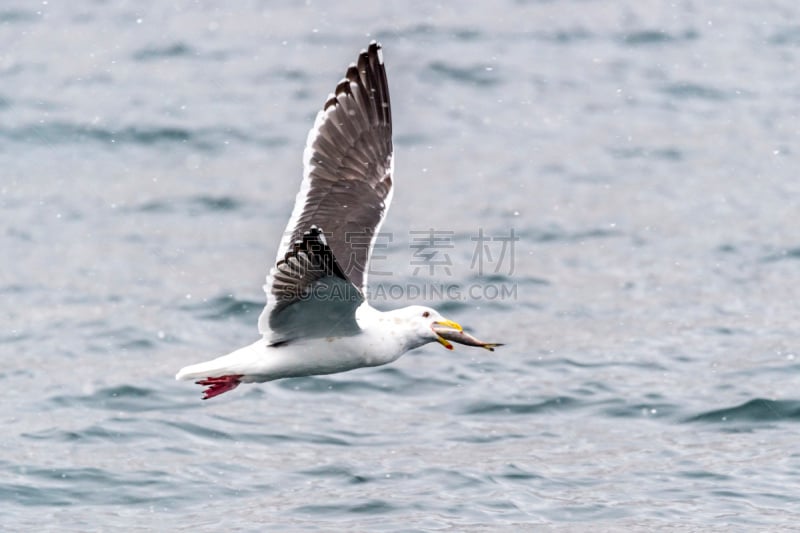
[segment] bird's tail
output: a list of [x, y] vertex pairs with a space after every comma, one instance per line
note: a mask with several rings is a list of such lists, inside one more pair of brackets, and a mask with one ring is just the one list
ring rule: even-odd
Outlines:
[[207, 387], [203, 392], [203, 399], [208, 399], [229, 391], [237, 387], [241, 382], [243, 374], [233, 374], [218, 360], [224, 358], [219, 358], [214, 360], [185, 367], [180, 370], [176, 376], [176, 380], [196, 380], [194, 383]]
[[195, 383], [208, 387], [204, 392], [204, 400], [234, 389], [241, 383], [245, 381], [250, 381], [246, 376], [257, 373], [253, 363], [257, 356], [252, 346], [248, 346], [231, 353], [212, 360], [187, 366], [179, 370], [175, 376], [176, 380], [195, 380]]

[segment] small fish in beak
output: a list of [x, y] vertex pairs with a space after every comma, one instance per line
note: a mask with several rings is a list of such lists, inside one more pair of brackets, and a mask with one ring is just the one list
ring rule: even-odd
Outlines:
[[463, 329], [459, 324], [449, 321], [439, 321], [434, 323], [431, 328], [437, 335], [437, 340], [448, 349], [452, 350], [453, 346], [447, 341], [450, 341], [469, 346], [481, 347], [493, 352], [495, 347], [504, 345], [500, 343], [489, 343], [482, 341], [463, 331]]

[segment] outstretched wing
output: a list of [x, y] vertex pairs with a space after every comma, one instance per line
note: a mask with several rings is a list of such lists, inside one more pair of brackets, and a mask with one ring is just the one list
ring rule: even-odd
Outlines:
[[[387, 80], [380, 45], [374, 42], [359, 55], [357, 64], [353, 64], [317, 116], [313, 127], [309, 133], [304, 154], [304, 176], [292, 215], [283, 236], [276, 260], [276, 266], [271, 270], [264, 288], [267, 295], [267, 304], [259, 320], [259, 329], [271, 343], [286, 340], [285, 331], [301, 332], [300, 327], [287, 327], [301, 314], [309, 314], [302, 319], [306, 329], [313, 310], [310, 302], [327, 304], [323, 295], [313, 295], [287, 299], [279, 282], [288, 275], [285, 265], [295, 262], [295, 248], [315, 226], [325, 235], [319, 239], [330, 252], [340, 274], [323, 278], [350, 284], [363, 298], [366, 288], [370, 254], [391, 199], [393, 162], [391, 111]], [[321, 281], [297, 275], [292, 281], [299, 287], [306, 288]], [[312, 327], [304, 331], [314, 331], [324, 329]], [[275, 330], [280, 324], [285, 333]]]

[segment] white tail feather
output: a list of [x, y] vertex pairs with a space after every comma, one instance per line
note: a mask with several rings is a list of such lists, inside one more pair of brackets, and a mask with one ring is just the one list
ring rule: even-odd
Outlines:
[[175, 377], [176, 380], [187, 380], [202, 379], [232, 375], [250, 375], [263, 373], [265, 369], [265, 355], [264, 351], [265, 343], [260, 340], [253, 344], [212, 360], [187, 366], [179, 370]]

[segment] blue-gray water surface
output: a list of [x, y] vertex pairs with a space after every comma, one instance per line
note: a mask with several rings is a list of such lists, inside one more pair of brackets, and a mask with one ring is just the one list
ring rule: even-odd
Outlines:
[[[0, 530], [364, 531], [635, 530], [781, 530], [800, 524], [800, 256], [798, 150], [800, 99], [800, 7], [794, 1], [752, 2], [516, 1], [456, 3], [402, 2], [48, 2], [3, 2], [0, 8], [0, 166], [2, 327], [0, 331]], [[452, 353], [433, 343], [385, 367], [243, 387], [205, 403], [196, 384], [173, 381], [176, 370], [254, 341], [264, 296], [261, 287], [299, 188], [302, 150], [315, 114], [357, 53], [374, 38], [384, 45], [395, 120], [396, 190], [371, 275], [373, 303], [383, 310], [414, 302], [432, 305], [482, 338], [508, 344], [494, 353], [460, 346]]]

